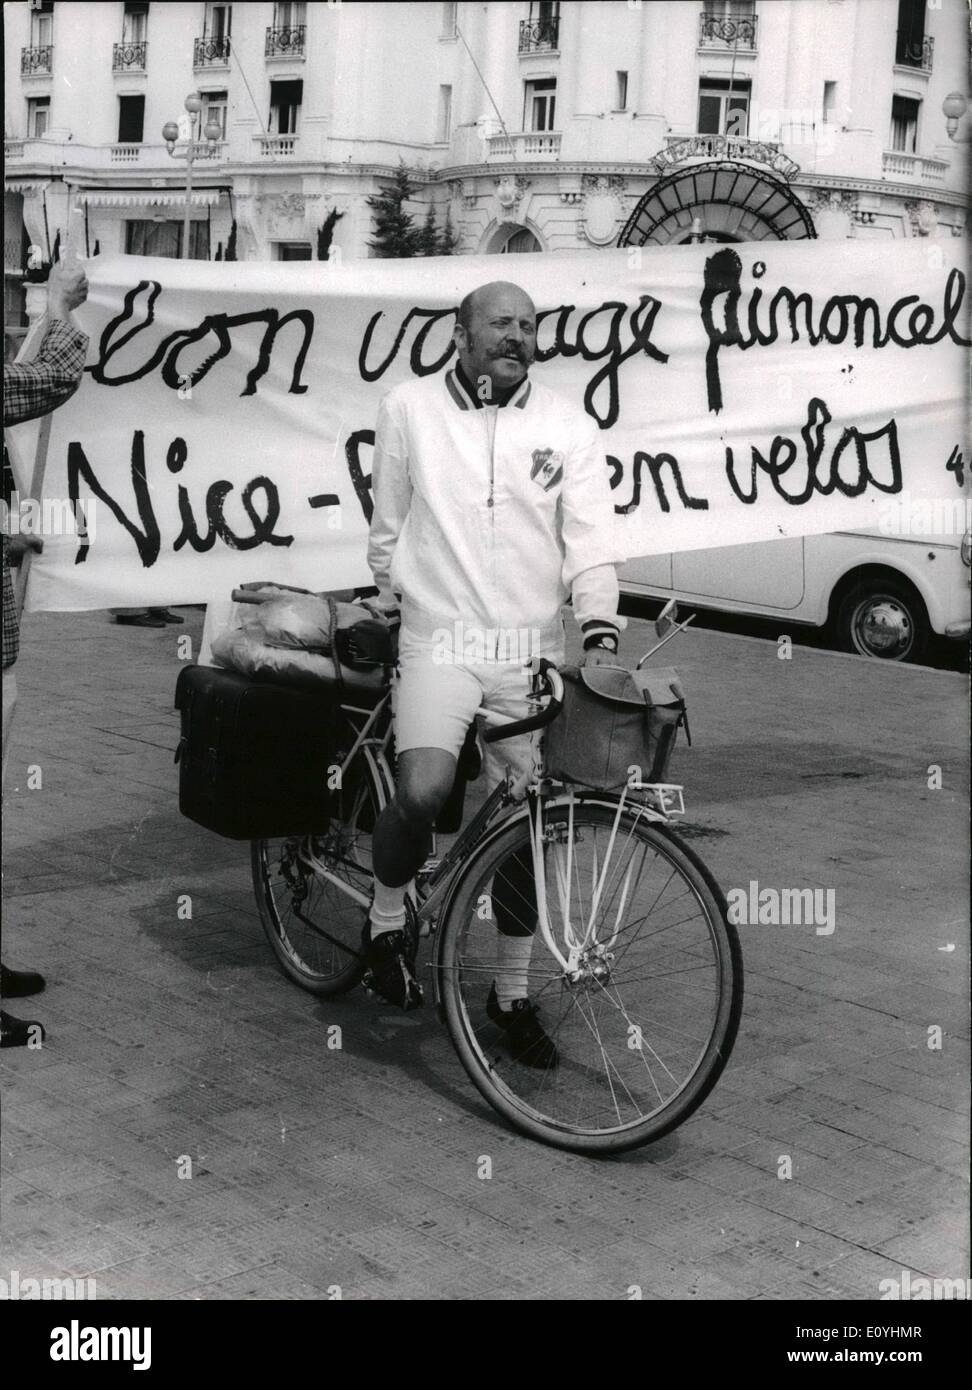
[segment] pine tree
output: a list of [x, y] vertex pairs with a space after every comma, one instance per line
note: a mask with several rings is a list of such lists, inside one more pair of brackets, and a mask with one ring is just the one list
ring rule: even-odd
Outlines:
[[434, 204], [429, 201], [425, 219], [416, 239], [417, 249], [416, 254], [423, 256], [434, 256], [438, 254], [439, 237], [436, 225]]
[[410, 257], [416, 255], [419, 232], [415, 231], [413, 215], [405, 211], [404, 204], [413, 196], [407, 167], [401, 160], [392, 187], [368, 198], [367, 204], [374, 214], [374, 239], [368, 243], [377, 257]]
[[437, 255], [452, 255], [457, 254], [461, 239], [461, 234], [455, 229], [452, 218], [451, 204], [447, 203], [444, 224], [438, 240]]
[[333, 208], [327, 215], [317, 234], [317, 260], [322, 261], [328, 260], [337, 221], [344, 217], [345, 213]]

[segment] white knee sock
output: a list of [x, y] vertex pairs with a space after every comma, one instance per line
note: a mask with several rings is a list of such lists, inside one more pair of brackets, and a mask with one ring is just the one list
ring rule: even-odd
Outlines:
[[509, 1011], [514, 1000], [529, 997], [528, 972], [533, 945], [533, 936], [510, 936], [497, 932], [497, 945], [496, 995], [501, 1008]]
[[389, 887], [374, 879], [375, 897], [369, 914], [372, 928], [371, 934], [372, 938], [383, 933], [403, 929], [406, 921], [406, 915], [404, 903], [407, 886]]

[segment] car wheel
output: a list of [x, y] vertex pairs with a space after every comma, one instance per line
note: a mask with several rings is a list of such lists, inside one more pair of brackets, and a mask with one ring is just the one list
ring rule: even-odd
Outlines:
[[916, 662], [921, 659], [928, 642], [930, 630], [926, 609], [919, 595], [907, 584], [890, 577], [876, 577], [859, 581], [841, 598], [835, 623], [836, 637], [841, 650], [883, 660]]

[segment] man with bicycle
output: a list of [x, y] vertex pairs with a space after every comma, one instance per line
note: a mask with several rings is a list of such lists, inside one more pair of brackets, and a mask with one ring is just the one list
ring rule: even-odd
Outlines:
[[[377, 604], [393, 623], [400, 619], [399, 670], [395, 696], [396, 795], [378, 819], [373, 838], [375, 894], [366, 935], [366, 984], [381, 997], [410, 1010], [423, 1002], [405, 930], [405, 890], [428, 853], [431, 830], [455, 780], [458, 757], [474, 715], [481, 707], [518, 719], [526, 715], [530, 658], [564, 659], [562, 607], [569, 596], [582, 632], [586, 665], [615, 661], [622, 618], [617, 617], [619, 545], [606, 466], [596, 427], [584, 412], [528, 376], [536, 351], [536, 311], [529, 297], [515, 284], [494, 281], [468, 294], [459, 307], [455, 335], [458, 363], [443, 375], [411, 380], [389, 391], [379, 408], [373, 464], [374, 507], [368, 557], [379, 592]], [[536, 919], [532, 866], [513, 859], [492, 886], [497, 932], [496, 974], [486, 1007], [512, 1056], [526, 1065], [549, 1069], [558, 1056], [529, 997], [528, 980]], [[525, 734], [486, 750], [486, 774], [491, 789], [510, 766], [517, 775], [531, 772], [536, 736]]]

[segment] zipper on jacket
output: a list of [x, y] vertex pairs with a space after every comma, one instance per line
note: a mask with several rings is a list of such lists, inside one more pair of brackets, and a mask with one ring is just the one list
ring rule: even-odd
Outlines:
[[[498, 406], [484, 404], [484, 412], [486, 417], [489, 463], [489, 491], [487, 502], [490, 518], [490, 563], [495, 564], [495, 442], [498, 419]], [[492, 653], [494, 660], [498, 654], [495, 649]]]
[[485, 412], [488, 444], [489, 486], [487, 505], [492, 513], [495, 503], [494, 495], [495, 475], [495, 442], [498, 414], [498, 407], [486, 404], [483, 408]]

